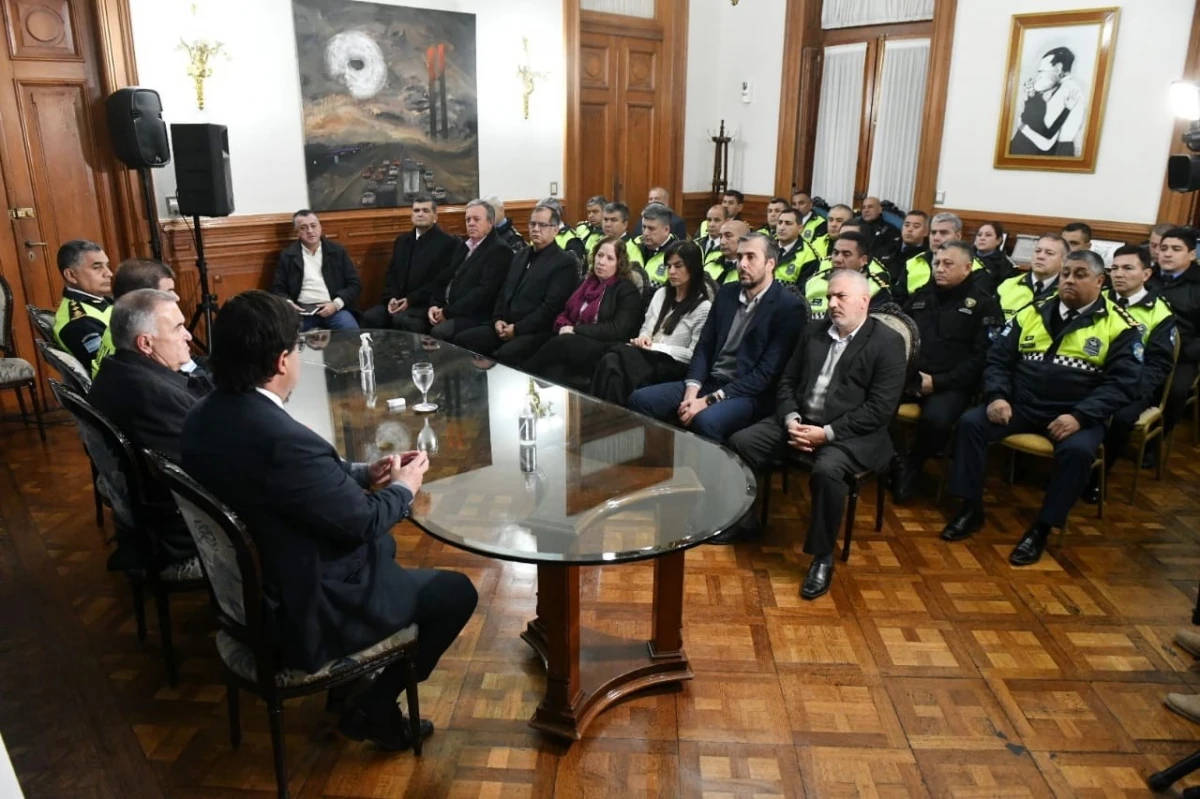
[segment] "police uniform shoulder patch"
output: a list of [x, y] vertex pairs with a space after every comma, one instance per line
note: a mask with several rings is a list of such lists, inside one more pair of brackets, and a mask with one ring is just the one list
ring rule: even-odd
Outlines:
[[1111, 306], [1120, 318], [1132, 327], [1136, 328], [1140, 325], [1135, 318], [1126, 309], [1114, 303]]
[[964, 302], [965, 307], [969, 309], [974, 308], [977, 303], [974, 297], [967, 297]]
[[1142, 363], [1144, 359], [1144, 347], [1141, 341], [1139, 340], [1133, 344], [1133, 357], [1138, 363]]
[[1177, 342], [1177, 328], [1172, 327], [1170, 333], [1170, 341], [1172, 346], [1175, 346]]
[[1094, 357], [1100, 354], [1102, 347], [1102, 341], [1097, 337], [1088, 337], [1084, 343], [1083, 349], [1086, 354]]
[[69, 300], [68, 307], [69, 315], [71, 321], [78, 319], [83, 318], [87, 315], [80, 302], [76, 300]]

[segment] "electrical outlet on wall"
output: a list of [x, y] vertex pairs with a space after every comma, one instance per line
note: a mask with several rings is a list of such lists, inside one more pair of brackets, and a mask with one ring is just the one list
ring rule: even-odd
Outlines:
[[180, 213], [178, 199], [174, 196], [170, 196], [166, 198], [166, 205], [169, 214], [178, 216]]
[[935, 204], [941, 205], [945, 203], [945, 190], [937, 190], [935, 193]]
[[558, 185], [559, 185], [557, 181], [551, 181], [550, 184], [550, 196], [556, 196], [558, 192]]

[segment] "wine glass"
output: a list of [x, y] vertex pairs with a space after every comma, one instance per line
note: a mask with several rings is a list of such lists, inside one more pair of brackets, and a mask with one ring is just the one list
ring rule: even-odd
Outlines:
[[438, 439], [436, 433], [430, 425], [430, 417], [425, 417], [424, 425], [417, 438], [417, 449], [430, 455], [436, 455], [438, 451]]
[[414, 406], [415, 412], [424, 413], [436, 411], [438, 407], [436, 403], [429, 403], [427, 395], [434, 379], [434, 366], [428, 362], [421, 362], [413, 365], [412, 370], [412, 377], [414, 384], [423, 394], [422, 402]]

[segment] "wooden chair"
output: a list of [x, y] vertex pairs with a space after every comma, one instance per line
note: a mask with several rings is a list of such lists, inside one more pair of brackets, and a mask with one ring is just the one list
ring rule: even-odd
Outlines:
[[[1161, 451], [1156, 461], [1155, 472], [1155, 479], [1161, 481], [1168, 455], [1163, 443], [1165, 432], [1165, 409], [1168, 397], [1175, 375], [1174, 365], [1162, 389], [1161, 398], [1157, 406], [1153, 406], [1144, 410], [1135, 424], [1131, 434], [1129, 444], [1138, 450], [1134, 463], [1134, 472], [1132, 490], [1128, 500], [1129, 504], [1134, 504], [1137, 494], [1142, 464], [1147, 446], [1151, 440], [1159, 439]], [[1175, 335], [1174, 363], [1177, 364], [1181, 346], [1181, 336]]]
[[[1046, 436], [1034, 433], [1022, 433], [1008, 436], [1000, 441], [1001, 445], [1013, 451], [1013, 456], [1010, 460], [1008, 480], [1010, 486], [1013, 482], [1015, 477], [1016, 453], [1021, 453], [1041, 458], [1054, 458], [1054, 443]], [[1099, 498], [1097, 504], [1097, 517], [1103, 519], [1104, 504], [1107, 496], [1107, 482], [1104, 465], [1105, 461], [1105, 448], [1101, 442], [1092, 465], [1092, 470], [1099, 469]], [[1066, 534], [1066, 524], [1063, 525], [1062, 536]]]
[[273, 631], [268, 624], [260, 563], [253, 537], [234, 513], [176, 465], [157, 453], [145, 452], [152, 475], [170, 489], [194, 539], [219, 624], [215, 643], [226, 672], [231, 745], [236, 748], [241, 740], [239, 686], [262, 698], [267, 706], [279, 798], [289, 796], [281, 715], [285, 699], [321, 692], [348, 683], [397, 662], [407, 670], [407, 698], [414, 754], [420, 755], [422, 747], [416, 674], [417, 627], [413, 624], [361, 652], [327, 663], [312, 674], [280, 665]]
[[[849, 558], [857, 503], [863, 484], [871, 478], [875, 478], [877, 487], [875, 531], [882, 531], [886, 498], [885, 479], [891, 472], [890, 463], [881, 470], [868, 470], [848, 476], [846, 481], [849, 490], [845, 520], [844, 538], [840, 560], [847, 562]], [[908, 375], [915, 367], [917, 354], [919, 350], [919, 332], [914, 321], [900, 310], [898, 305], [889, 302], [869, 315], [900, 334], [905, 343]], [[780, 463], [774, 464], [767, 469], [760, 521], [761, 526], [766, 527], [768, 518], [771, 480], [774, 468], [783, 468], [783, 493], [788, 491], [788, 468], [795, 467], [805, 471], [811, 471], [812, 459], [807, 454], [790, 451]]]
[[139, 641], [144, 642], [146, 637], [144, 598], [147, 588], [155, 601], [168, 683], [174, 686], [178, 681], [170, 619], [169, 594], [202, 589], [205, 582], [196, 556], [182, 563], [169, 563], [160, 548], [154, 527], [147, 515], [147, 504], [142, 481], [142, 465], [130, 442], [108, 419], [76, 392], [59, 382], [51, 379], [51, 387], [59, 402], [73, 417], [97, 476], [97, 487], [110, 504], [118, 533], [146, 551], [149, 557], [147, 566], [123, 570], [131, 586]]
[[23, 423], [28, 427], [29, 419], [22, 389], [28, 388], [38, 429], [42, 442], [46, 441], [45, 430], [36, 385], [36, 373], [32, 363], [19, 357], [15, 347], [12, 321], [13, 299], [9, 283], [0, 275], [0, 392], [11, 390], [16, 394]]
[[648, 276], [641, 264], [634, 263], [630, 265], [631, 267], [630, 278], [642, 296], [644, 301], [648, 302], [653, 293]]

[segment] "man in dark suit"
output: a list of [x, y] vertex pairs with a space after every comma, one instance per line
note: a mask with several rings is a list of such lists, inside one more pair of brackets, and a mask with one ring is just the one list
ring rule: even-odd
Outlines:
[[[670, 216], [669, 227], [671, 235], [680, 240], [687, 240], [686, 221], [671, 209], [669, 191], [660, 185], [650, 188], [648, 195], [647, 205], [658, 204], [667, 209]], [[638, 217], [631, 231], [631, 237], [635, 239], [643, 234], [642, 218]]]
[[[188, 411], [213, 388], [207, 377], [191, 377], [179, 371], [192, 360], [189, 345], [191, 338], [173, 292], [142, 288], [122, 295], [114, 307], [109, 328], [115, 349], [105, 360], [89, 392], [88, 401], [128, 438], [136, 450], [150, 449], [161, 453], [173, 461], [180, 462], [180, 437]], [[196, 555], [195, 545], [170, 495], [146, 474], [142, 484], [146, 487], [147, 517], [154, 527], [162, 561], [157, 567], [183, 562]], [[153, 565], [150, 542], [131, 538], [132, 531], [117, 530], [117, 548], [108, 562], [111, 570], [147, 568]]]
[[[424, 452], [389, 456], [369, 465], [344, 462], [331, 444], [289, 415], [282, 407], [300, 378], [299, 316], [287, 303], [261, 291], [247, 291], [226, 302], [214, 324], [210, 365], [217, 389], [189, 413], [182, 435], [183, 468], [235, 511], [254, 536], [263, 571], [267, 621], [276, 637], [283, 665], [312, 673], [332, 661], [368, 648], [412, 624], [418, 625], [417, 679], [425, 680], [472, 614], [478, 597], [468, 578], [450, 571], [404, 569], [397, 562], [391, 528], [408, 514], [429, 463]], [[395, 700], [405, 681], [401, 665], [385, 668], [361, 698], [343, 713], [338, 729], [354, 740], [367, 739], [388, 750], [405, 750], [413, 742]], [[432, 733], [432, 725], [422, 721], [422, 737]]]
[[486, 200], [474, 199], [467, 204], [464, 215], [468, 239], [455, 252], [450, 267], [442, 272], [435, 286], [426, 319], [434, 336], [449, 341], [458, 333], [487, 323], [494, 309], [497, 296], [505, 280], [513, 258], [512, 252], [494, 230], [495, 210]]
[[563, 250], [554, 242], [561, 219], [553, 207], [539, 203], [533, 210], [530, 220], [531, 245], [514, 256], [493, 311], [491, 324], [460, 331], [453, 340], [460, 346], [509, 364], [519, 364], [532, 355], [552, 334], [553, 323], [578, 283], [578, 265], [574, 257]]
[[[809, 323], [780, 380], [776, 413], [731, 437], [729, 444], [756, 472], [791, 450], [812, 457], [811, 489], [812, 509], [804, 551], [814, 557], [800, 592], [805, 599], [815, 599], [828, 591], [832, 580], [833, 554], [848, 492], [846, 478], [857, 471], [884, 469], [893, 453], [888, 427], [900, 399], [906, 373], [906, 348], [900, 335], [868, 315], [870, 296], [866, 275], [850, 270], [837, 270], [828, 285], [829, 317]], [[736, 530], [720, 544], [745, 536], [745, 530]]]
[[302, 331], [314, 328], [329, 329], [353, 329], [359, 327], [352, 313], [361, 291], [361, 284], [356, 268], [344, 247], [323, 237], [321, 224], [316, 214], [307, 208], [293, 214], [293, 224], [299, 238], [282, 251], [278, 259], [271, 292], [288, 299], [303, 314]]
[[630, 395], [629, 408], [661, 420], [675, 420], [705, 438], [720, 442], [766, 413], [779, 376], [804, 321], [803, 303], [773, 278], [779, 248], [765, 234], [751, 233], [742, 236], [738, 244], [739, 282], [721, 286], [697, 343], [685, 380], [644, 387]]
[[437, 204], [431, 197], [419, 195], [412, 200], [411, 213], [413, 229], [395, 239], [392, 258], [386, 274], [381, 304], [368, 309], [363, 315], [364, 326], [370, 328], [393, 328], [420, 333], [428, 333], [430, 326], [427, 317], [429, 307], [433, 304], [434, 289], [443, 272], [449, 268], [461, 242], [437, 226]]

